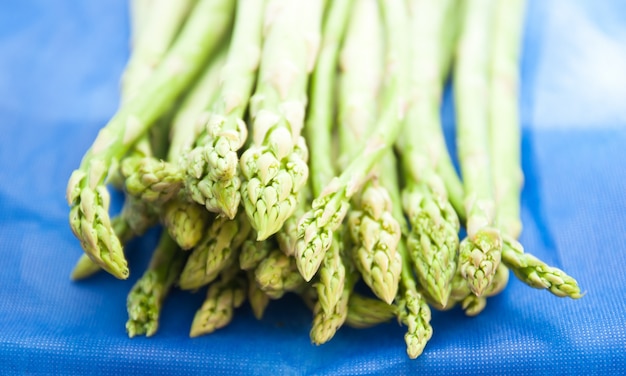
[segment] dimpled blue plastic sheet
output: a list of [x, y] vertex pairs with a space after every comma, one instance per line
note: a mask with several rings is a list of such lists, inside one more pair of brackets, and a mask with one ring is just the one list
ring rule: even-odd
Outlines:
[[[396, 321], [369, 329], [342, 328], [330, 342], [319, 347], [310, 343], [311, 313], [295, 295], [271, 303], [263, 319], [257, 322], [247, 304], [237, 310], [232, 324], [208, 336], [190, 339], [188, 333], [193, 314], [203, 300], [203, 291], [194, 294], [174, 291], [165, 304], [158, 333], [154, 337], [128, 339], [124, 326], [126, 320], [125, 297], [135, 280], [142, 274], [158, 236], [157, 228], [128, 245], [131, 277], [123, 282], [103, 273], [80, 283], [69, 282], [69, 274], [82, 249], [70, 230], [65, 192], [66, 181], [99, 130], [116, 110], [119, 99], [119, 79], [128, 56], [129, 28], [128, 7], [123, 0], [27, 0], [0, 2], [0, 374], [168, 374], [305, 374], [418, 374], [626, 374], [626, 102], [626, 1], [532, 0], [528, 3], [522, 62], [523, 169], [526, 177], [522, 200], [524, 230], [521, 239], [527, 250], [576, 277], [586, 295], [578, 301], [557, 298], [546, 292], [530, 288], [513, 278], [504, 292], [490, 299], [483, 314], [469, 319], [459, 310], [433, 313], [434, 335], [420, 358], [410, 361], [405, 353], [404, 330]], [[454, 123], [450, 95], [442, 108], [449, 137]], [[115, 193], [113, 204], [119, 206], [122, 196]]]

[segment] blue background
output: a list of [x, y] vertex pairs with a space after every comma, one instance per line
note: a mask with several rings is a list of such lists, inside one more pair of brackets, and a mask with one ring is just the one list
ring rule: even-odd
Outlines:
[[[420, 359], [410, 361], [405, 354], [404, 329], [395, 322], [364, 330], [344, 328], [325, 346], [313, 346], [309, 339], [311, 314], [297, 298], [291, 296], [272, 303], [264, 319], [258, 322], [247, 305], [242, 306], [229, 326], [209, 336], [188, 339], [189, 324], [204, 295], [176, 291], [166, 303], [158, 333], [152, 338], [127, 339], [124, 327], [126, 294], [144, 269], [157, 237], [156, 230], [129, 244], [130, 280], [119, 281], [103, 273], [82, 283], [71, 283], [68, 276], [82, 248], [69, 229], [65, 188], [67, 179], [98, 131], [113, 114], [119, 101], [118, 81], [128, 55], [129, 23], [126, 1], [29, 0], [0, 2], [0, 374], [269, 374], [397, 374], [413, 372], [432, 374], [626, 374], [626, 71], [626, 1], [529, 0], [522, 67], [523, 163], [526, 180], [522, 198], [524, 230], [521, 239], [527, 250], [576, 277], [586, 295], [578, 301], [557, 298], [546, 292], [532, 289], [512, 278], [505, 292], [490, 300], [483, 314], [469, 319], [458, 310], [433, 314], [434, 335]], [[448, 133], [452, 126], [452, 107], [449, 96], [443, 111]]]

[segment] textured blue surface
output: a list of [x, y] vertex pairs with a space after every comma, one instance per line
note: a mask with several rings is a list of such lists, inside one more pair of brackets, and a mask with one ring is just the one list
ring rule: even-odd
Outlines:
[[[71, 283], [67, 277], [81, 250], [68, 225], [68, 208], [64, 198], [66, 181], [102, 125], [115, 111], [118, 101], [118, 80], [128, 55], [128, 15], [124, 0], [2, 1], [0, 9], [0, 271], [0, 374], [269, 374], [399, 374], [413, 372], [432, 374], [626, 374], [626, 93], [626, 1], [530, 0], [528, 8], [522, 67], [523, 161], [526, 183], [522, 197], [524, 230], [521, 240], [529, 251], [576, 277], [587, 295], [579, 301], [555, 298], [546, 292], [530, 289], [513, 278], [504, 293], [492, 299], [479, 317], [467, 318], [458, 311], [433, 314], [434, 335], [421, 358], [411, 361], [405, 356], [404, 329], [393, 323], [366, 330], [342, 329], [328, 344], [317, 347], [309, 343], [310, 313], [295, 296], [272, 303], [265, 318], [258, 322], [245, 304], [229, 326], [207, 337], [188, 339], [189, 325], [203, 294], [174, 293], [166, 303], [159, 332], [152, 338], [126, 338], [125, 296], [146, 265], [150, 249], [156, 242], [156, 231], [130, 243], [131, 279], [122, 282], [103, 274], [82, 283]], [[449, 100], [444, 107], [446, 119], [451, 120]]]

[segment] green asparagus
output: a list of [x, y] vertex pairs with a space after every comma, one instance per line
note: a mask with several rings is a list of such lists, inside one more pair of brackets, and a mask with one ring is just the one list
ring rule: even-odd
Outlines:
[[79, 167], [69, 178], [66, 195], [70, 210], [70, 225], [74, 234], [80, 241], [84, 251], [105, 270], [118, 278], [124, 279], [128, 277], [129, 271], [122, 247], [111, 226], [109, 214], [110, 195], [105, 184], [110, 169], [128, 150], [159, 116], [163, 114], [189, 83], [208, 55], [212, 52], [228, 29], [231, 23], [233, 2], [225, 0], [200, 0], [177, 39], [161, 63], [142, 88], [142, 95], [137, 96], [122, 104], [114, 116], [100, 131], [94, 142], [84, 156]]
[[295, 2], [288, 0], [271, 0], [265, 9], [265, 36], [256, 89], [250, 103], [250, 112], [252, 119], [252, 144], [241, 156], [240, 161], [243, 177], [241, 192], [243, 206], [258, 235], [258, 240], [263, 240], [277, 232], [297, 208], [297, 194], [306, 182], [308, 175], [308, 152], [304, 139], [301, 135], [306, 107], [308, 77], [315, 64], [319, 44], [323, 4], [322, 0], [310, 0]]
[[222, 79], [217, 100], [211, 110], [201, 136], [196, 143], [194, 149], [190, 151], [186, 159], [187, 188], [192, 191], [192, 198], [206, 207], [210, 211], [221, 213], [232, 219], [237, 212], [241, 197], [240, 192], [239, 162], [237, 152], [245, 143], [247, 136], [247, 128], [243, 119], [254, 84], [262, 50], [262, 23], [266, 0], [247, 0], [238, 2], [231, 44], [227, 60], [222, 73]]
[[380, 4], [387, 33], [387, 46], [386, 57], [387, 71], [385, 95], [382, 101], [383, 108], [378, 124], [361, 147], [358, 158], [354, 158], [339, 176], [333, 178], [313, 201], [311, 209], [301, 217], [299, 228], [299, 237], [296, 247], [296, 258], [299, 269], [305, 280], [309, 281], [317, 271], [325, 253], [331, 245], [332, 234], [341, 224], [348, 211], [350, 205], [349, 201], [360, 189], [367, 180], [368, 174], [376, 163], [392, 146], [401, 130], [406, 108], [406, 80], [408, 72], [407, 36], [407, 21], [405, 5], [402, 1], [392, 0]]
[[129, 337], [144, 334], [149, 337], [156, 333], [159, 323], [160, 312], [165, 298], [178, 277], [184, 263], [185, 255], [165, 231], [161, 236], [157, 247], [154, 252], [148, 268], [143, 275], [134, 285], [127, 298], [128, 321], [126, 327]]
[[501, 259], [502, 243], [500, 232], [495, 225], [495, 206], [492, 187], [491, 162], [489, 155], [488, 119], [488, 53], [490, 46], [491, 18], [494, 10], [495, 0], [470, 0], [462, 3], [463, 13], [461, 28], [456, 54], [457, 58], [454, 68], [454, 94], [457, 111], [457, 145], [461, 170], [465, 192], [465, 205], [467, 237], [461, 241], [459, 256], [461, 272], [475, 295], [481, 296], [490, 284]]

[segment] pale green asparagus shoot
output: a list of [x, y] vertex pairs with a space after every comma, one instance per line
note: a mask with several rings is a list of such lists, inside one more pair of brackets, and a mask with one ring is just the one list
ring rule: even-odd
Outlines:
[[488, 79], [491, 26], [495, 0], [470, 0], [462, 2], [463, 13], [461, 29], [456, 51], [456, 59], [454, 67], [454, 94], [456, 106], [456, 124], [457, 146], [465, 193], [465, 205], [467, 237], [460, 244], [459, 260], [462, 274], [474, 294], [480, 296], [486, 291], [491, 282], [501, 260], [502, 240], [499, 229], [495, 225], [495, 211], [492, 186], [491, 159], [489, 155], [489, 126]]
[[361, 188], [368, 179], [368, 175], [373, 167], [392, 146], [401, 130], [406, 108], [406, 85], [409, 61], [406, 47], [408, 43], [407, 14], [405, 4], [401, 1], [392, 0], [381, 4], [387, 39], [386, 63], [388, 68], [385, 94], [382, 100], [383, 108], [378, 124], [361, 147], [358, 158], [354, 158], [338, 177], [333, 178], [313, 201], [311, 210], [302, 217], [299, 224], [299, 238], [295, 248], [299, 271], [308, 282], [317, 271], [325, 253], [331, 245], [333, 232], [340, 226], [350, 207], [349, 201]]
[[247, 127], [244, 121], [244, 117], [256, 77], [262, 50], [262, 30], [266, 0], [244, 0], [238, 2], [232, 38], [226, 63], [223, 69], [219, 93], [200, 136], [195, 145], [186, 158], [187, 188], [194, 192], [191, 197], [210, 211], [223, 214], [232, 219], [237, 212], [241, 200], [238, 151], [244, 144], [247, 138]]
[[241, 155], [240, 165], [243, 178], [241, 192], [243, 206], [261, 241], [280, 230], [284, 223], [296, 210], [298, 194], [308, 179], [308, 151], [302, 134], [307, 98], [307, 87], [309, 74], [314, 66], [320, 41], [323, 6], [322, 0], [308, 0], [295, 2], [290, 0], [270, 0], [265, 10], [264, 41], [256, 89], [250, 103], [250, 114], [252, 119], [251, 146]]
[[163, 232], [147, 269], [141, 278], [137, 281], [128, 295], [127, 302], [128, 319], [126, 326], [129, 337], [144, 334], [149, 337], [156, 333], [159, 323], [160, 312], [165, 298], [178, 277], [184, 263], [185, 255], [167, 233]]
[[73, 232], [79, 240], [84, 251], [105, 270], [118, 278], [125, 279], [129, 274], [127, 262], [124, 256], [122, 246], [111, 226], [109, 214], [110, 195], [106, 186], [107, 177], [110, 170], [119, 160], [159, 117], [164, 114], [189, 84], [206, 59], [215, 49], [231, 24], [234, 5], [232, 1], [224, 0], [200, 0], [192, 12], [176, 40], [160, 64], [142, 88], [142, 94], [134, 97], [122, 104], [116, 113], [100, 131], [93, 144], [85, 154], [78, 169], [73, 172], [68, 181], [66, 195], [70, 210], [70, 225]]

